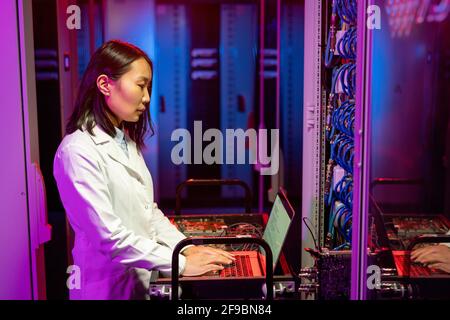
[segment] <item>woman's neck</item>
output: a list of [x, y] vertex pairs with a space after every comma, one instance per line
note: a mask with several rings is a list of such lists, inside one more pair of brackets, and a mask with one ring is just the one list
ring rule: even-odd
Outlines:
[[115, 127], [122, 130], [123, 126], [123, 121], [119, 120], [115, 115], [110, 112], [108, 112], [107, 115], [109, 119]]

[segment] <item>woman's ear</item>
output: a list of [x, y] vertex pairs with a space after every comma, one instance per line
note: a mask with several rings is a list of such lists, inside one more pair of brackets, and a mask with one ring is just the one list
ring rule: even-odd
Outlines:
[[110, 95], [110, 81], [107, 75], [103, 74], [99, 75], [101, 76], [98, 76], [96, 83], [99, 90], [103, 95], [108, 96]]

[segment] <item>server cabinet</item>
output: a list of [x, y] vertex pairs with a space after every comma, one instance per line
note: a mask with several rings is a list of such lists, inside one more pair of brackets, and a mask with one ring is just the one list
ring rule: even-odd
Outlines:
[[[400, 298], [423, 298], [427, 299], [447, 297], [450, 284], [450, 276], [435, 270], [415, 275], [417, 266], [399, 258], [401, 253], [409, 254], [413, 248], [414, 237], [426, 234], [435, 234], [443, 240], [434, 242], [445, 244], [445, 235], [449, 230], [446, 192], [449, 188], [446, 178], [449, 170], [448, 160], [449, 100], [450, 77], [449, 69], [450, 61], [448, 35], [450, 28], [450, 6], [449, 2], [411, 1], [406, 8], [397, 2], [376, 0], [372, 1], [358, 1], [358, 45], [358, 57], [355, 132], [359, 133], [355, 142], [355, 175], [353, 235], [352, 272], [352, 299], [379, 299], [380, 288], [369, 285], [374, 274], [369, 271], [378, 266], [383, 271], [385, 265], [373, 262], [372, 253], [380, 250], [380, 242], [383, 238], [382, 230], [394, 262], [395, 287], [391, 284], [391, 293]], [[408, 269], [406, 277], [401, 276], [403, 267]], [[438, 221], [445, 221], [438, 227]], [[382, 280], [381, 289], [386, 285]]]

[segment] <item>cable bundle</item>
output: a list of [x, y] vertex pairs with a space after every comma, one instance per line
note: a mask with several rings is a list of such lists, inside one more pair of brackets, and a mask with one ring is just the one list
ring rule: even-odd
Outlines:
[[332, 69], [330, 93], [326, 110], [327, 114], [326, 121], [326, 137], [329, 144], [329, 157], [326, 176], [325, 187], [326, 204], [329, 211], [328, 230], [326, 240], [326, 247], [335, 250], [349, 249], [351, 245], [353, 180], [354, 136], [356, 80], [356, 61], [357, 31], [356, 27], [357, 17], [357, 0], [333, 0], [331, 17], [324, 62], [325, 66]]
[[352, 138], [342, 133], [338, 133], [333, 139], [331, 143], [331, 154], [330, 159], [336, 163], [348, 173], [351, 174], [353, 173], [353, 165], [354, 147], [354, 143]]
[[353, 60], [357, 59], [356, 58], [356, 28], [354, 27], [349, 28], [351, 29], [346, 30], [344, 34], [338, 41], [336, 46], [337, 52], [338, 50], [339, 55], [346, 59]]
[[[236, 223], [229, 226], [222, 232], [221, 236], [232, 237], [246, 236], [250, 236], [258, 238], [262, 238], [263, 234], [263, 228], [260, 224], [242, 223]], [[255, 251], [259, 249], [258, 245], [252, 244], [244, 244], [240, 245], [232, 245], [231, 248], [234, 251]]]
[[336, 5], [337, 9], [337, 14], [338, 14], [341, 21], [345, 23], [350, 25], [352, 24], [356, 24], [357, 20], [357, 1], [355, 0], [335, 0]]
[[355, 104], [349, 100], [347, 100], [337, 108], [333, 111], [331, 119], [332, 127], [339, 130], [346, 135], [352, 137], [354, 136], [354, 131], [355, 109]]
[[351, 244], [351, 237], [352, 225], [351, 227], [352, 211], [345, 205], [340, 203], [332, 208], [330, 215], [328, 230], [327, 239], [329, 241], [334, 241], [337, 245], [334, 250], [346, 249], [350, 248]]
[[352, 195], [353, 181], [351, 176], [350, 175], [346, 175], [336, 184], [335, 189], [336, 194], [336, 198], [347, 207], [352, 207]]
[[339, 67], [335, 67], [333, 71], [332, 83], [331, 92], [332, 94], [336, 94], [341, 92], [345, 94], [349, 99], [354, 99], [356, 78], [356, 65], [353, 63], [346, 63]]
[[[356, 59], [356, 30], [355, 26], [357, 21], [357, 4], [356, 0], [333, 0], [331, 17], [325, 53], [325, 67], [331, 67], [336, 62], [335, 55], [336, 51], [343, 58], [352, 60]], [[341, 32], [345, 32], [336, 44], [338, 34], [337, 29], [341, 29]]]

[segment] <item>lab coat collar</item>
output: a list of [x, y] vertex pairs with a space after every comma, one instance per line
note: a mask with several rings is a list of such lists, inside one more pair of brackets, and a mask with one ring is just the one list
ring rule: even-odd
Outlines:
[[137, 148], [135, 142], [129, 138], [127, 134], [125, 134], [125, 138], [127, 143], [128, 151], [128, 158], [125, 154], [120, 148], [116, 141], [99, 127], [96, 124], [93, 128], [94, 135], [89, 135], [96, 145], [104, 145], [106, 151], [111, 158], [125, 166], [133, 176], [135, 176], [141, 183], [145, 183], [139, 169], [139, 156]]
[[87, 133], [89, 135], [96, 145], [101, 144], [115, 140], [105, 132], [98, 126], [95, 124], [92, 130], [93, 134], [94, 135], [89, 134], [89, 132], [87, 131], [85, 126], [83, 124], [83, 131]]

